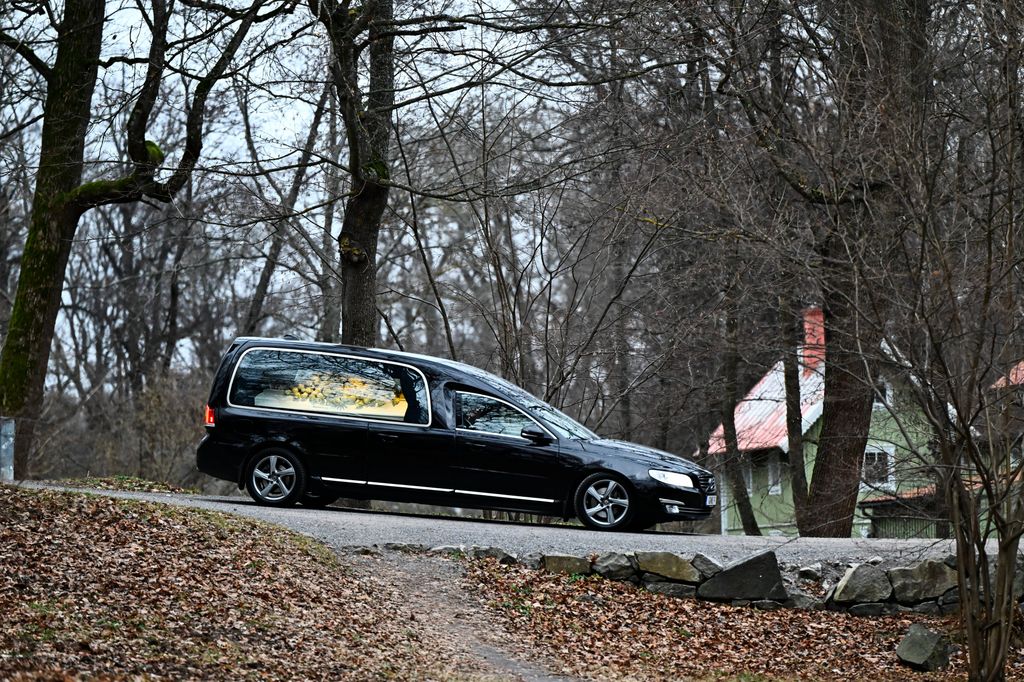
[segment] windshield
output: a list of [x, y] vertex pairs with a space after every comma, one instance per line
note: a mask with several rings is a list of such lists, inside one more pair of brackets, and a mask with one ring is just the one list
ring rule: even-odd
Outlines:
[[557, 431], [560, 436], [576, 439], [598, 439], [597, 435], [567, 415], [547, 404], [531, 404], [530, 409], [540, 415], [547, 424]]

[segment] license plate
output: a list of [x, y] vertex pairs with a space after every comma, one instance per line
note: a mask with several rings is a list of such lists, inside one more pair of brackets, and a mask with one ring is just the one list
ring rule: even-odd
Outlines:
[[706, 499], [706, 506], [715, 506], [717, 503], [717, 496], [715, 495], [709, 495]]

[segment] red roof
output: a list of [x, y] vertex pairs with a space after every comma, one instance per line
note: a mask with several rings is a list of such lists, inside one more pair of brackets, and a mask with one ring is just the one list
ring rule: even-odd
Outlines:
[[[737, 432], [738, 448], [741, 452], [777, 448], [788, 452], [788, 437], [786, 423], [786, 407], [783, 362], [779, 361], [736, 406], [734, 414]], [[800, 392], [801, 398], [802, 432], [806, 433], [821, 415], [824, 396], [824, 363], [817, 357], [811, 358], [810, 354], [803, 354], [810, 367], [801, 362], [800, 371]], [[720, 424], [712, 434], [709, 441], [709, 454], [725, 454], [723, 428]]]
[[[783, 370], [783, 361], [779, 361], [736, 406], [734, 414], [739, 452], [779, 448], [788, 453], [786, 394]], [[819, 308], [811, 308], [804, 311], [804, 344], [799, 351], [799, 373], [803, 434], [821, 417], [824, 396], [825, 333], [823, 311]], [[725, 450], [723, 428], [720, 424], [709, 438], [709, 454], [723, 454]]]
[[992, 384], [991, 388], [996, 389], [1012, 386], [1017, 386], [1024, 385], [1024, 359], [1011, 368], [1007, 374], [999, 378], [996, 382]]

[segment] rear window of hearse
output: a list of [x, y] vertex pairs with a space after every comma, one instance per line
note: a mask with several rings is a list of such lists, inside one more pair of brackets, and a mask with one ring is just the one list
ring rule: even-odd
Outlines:
[[308, 412], [428, 425], [430, 418], [428, 393], [423, 375], [413, 368], [398, 364], [319, 352], [252, 349], [244, 353], [237, 365], [229, 392], [229, 403], [236, 406], [300, 412]]

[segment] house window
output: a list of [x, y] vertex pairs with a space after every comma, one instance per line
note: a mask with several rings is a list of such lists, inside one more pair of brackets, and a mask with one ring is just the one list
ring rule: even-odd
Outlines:
[[893, 454], [880, 447], [869, 446], [865, 453], [862, 474], [862, 482], [867, 487], [891, 486], [894, 482]]
[[744, 481], [748, 496], [753, 494], [753, 468], [751, 462], [743, 462], [742, 472]]
[[776, 458], [771, 458], [768, 462], [767, 473], [768, 471], [768, 494], [771, 496], [777, 496], [782, 494], [782, 481], [780, 461]]

